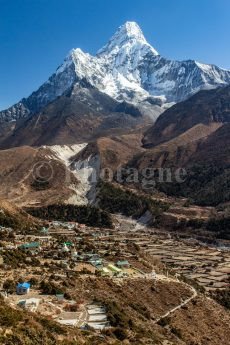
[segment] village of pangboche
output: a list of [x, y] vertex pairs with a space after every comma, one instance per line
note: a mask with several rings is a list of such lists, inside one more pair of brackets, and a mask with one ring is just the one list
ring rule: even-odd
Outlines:
[[230, 265], [230, 257], [228, 248], [223, 244], [219, 248], [203, 244], [198, 240], [173, 232], [164, 231], [146, 226], [143, 218], [143, 223], [121, 215], [113, 215], [114, 228], [93, 227], [76, 222], [58, 221], [41, 222], [34, 231], [28, 234], [14, 233], [12, 228], [1, 226], [1, 282], [2, 286], [1, 295], [7, 305], [15, 309], [25, 310], [56, 322], [61, 325], [73, 327], [84, 331], [93, 330], [95, 334], [102, 331], [107, 332], [114, 327], [126, 321], [115, 318], [113, 314], [115, 309], [115, 315], [123, 310], [123, 299], [119, 305], [119, 296], [114, 298], [119, 290], [131, 309], [136, 313], [140, 312], [153, 325], [167, 324], [171, 318], [177, 319], [177, 315], [180, 310], [184, 311], [189, 305], [203, 303], [204, 295], [225, 291], [229, 283]]

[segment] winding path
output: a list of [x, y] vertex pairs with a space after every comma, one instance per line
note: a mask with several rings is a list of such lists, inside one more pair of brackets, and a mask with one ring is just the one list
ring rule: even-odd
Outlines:
[[174, 307], [167, 312], [163, 315], [154, 320], [154, 324], [158, 323], [161, 320], [167, 317], [171, 314], [175, 312], [176, 310], [180, 309], [187, 304], [192, 300], [197, 297], [197, 291], [191, 286], [185, 283], [182, 283], [182, 284], [190, 289], [191, 292], [192, 290], [192, 296], [191, 296], [181, 303], [178, 306]]

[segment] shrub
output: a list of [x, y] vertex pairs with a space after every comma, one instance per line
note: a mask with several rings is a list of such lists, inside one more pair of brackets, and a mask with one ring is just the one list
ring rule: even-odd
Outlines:
[[105, 305], [107, 310], [108, 319], [111, 325], [111, 326], [115, 327], [124, 328], [128, 328], [130, 325], [130, 320], [126, 315], [126, 314], [125, 310], [118, 305], [117, 302], [113, 301], [106, 301]]
[[159, 325], [163, 327], [164, 327], [170, 324], [171, 320], [170, 317], [165, 317], [161, 319], [156, 323]]
[[142, 305], [138, 303], [132, 303], [130, 306], [139, 313], [145, 317], [145, 318], [150, 319], [151, 317], [150, 313], [146, 306]]
[[16, 286], [15, 281], [11, 280], [12, 279], [7, 279], [3, 284], [3, 289], [7, 291], [9, 293], [14, 293], [16, 289]]
[[122, 328], [115, 328], [113, 332], [113, 333], [116, 337], [118, 340], [122, 341], [126, 339], [127, 338], [127, 334], [126, 330], [125, 330]]
[[64, 293], [62, 289], [60, 287], [53, 283], [52, 282], [42, 281], [40, 284], [40, 288], [43, 294], [51, 295], [62, 294]]
[[61, 335], [66, 334], [66, 331], [62, 326], [55, 322], [51, 320], [47, 319], [41, 319], [39, 320], [42, 326], [50, 332], [53, 333], [59, 334]]
[[23, 318], [23, 313], [20, 311], [13, 309], [6, 305], [1, 305], [0, 308], [0, 326], [5, 326], [7, 327], [16, 326], [18, 322], [22, 320]]
[[26, 253], [22, 250], [21, 249], [17, 249], [15, 250], [5, 250], [2, 254], [4, 261], [5, 264], [11, 266], [12, 268], [16, 268], [21, 267], [21, 265], [26, 263], [27, 257]]
[[226, 290], [224, 290], [216, 291], [212, 293], [212, 297], [221, 305], [228, 309], [230, 309], [230, 288]]
[[182, 333], [180, 329], [172, 327], [171, 330], [171, 332], [179, 338], [181, 339], [182, 337]]

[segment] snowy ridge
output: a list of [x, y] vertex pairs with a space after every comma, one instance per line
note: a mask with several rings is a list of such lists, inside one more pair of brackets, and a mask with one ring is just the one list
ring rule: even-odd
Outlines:
[[182, 101], [199, 90], [213, 88], [230, 83], [230, 71], [225, 70], [213, 65], [203, 64], [193, 60], [181, 61], [176, 61], [168, 60], [160, 56], [156, 50], [147, 42], [139, 26], [133, 22], [128, 22], [119, 27], [117, 31], [103, 48], [99, 50], [96, 56], [92, 56], [83, 52], [79, 48], [71, 51], [69, 58], [74, 64], [77, 77], [82, 78], [86, 78], [89, 83], [96, 87], [101, 91], [120, 101], [126, 100], [137, 104], [144, 101], [149, 97], [153, 102], [155, 97], [162, 101], [164, 99], [165, 103]]
[[117, 31], [103, 48], [99, 50], [96, 56], [85, 53], [79, 48], [72, 50], [58, 69], [39, 89], [26, 99], [24, 99], [15, 106], [10, 108], [6, 111], [0, 112], [0, 119], [15, 120], [29, 114], [33, 114], [39, 111], [50, 102], [63, 94], [72, 87], [83, 80], [100, 91], [105, 93], [118, 101], [128, 101], [144, 109], [148, 109], [155, 105], [165, 108], [170, 104], [184, 100], [195, 93], [202, 89], [208, 89], [226, 85], [230, 83], [230, 71], [225, 70], [213, 65], [204, 64], [193, 60], [181, 61], [174, 61], [166, 59], [158, 54], [158, 52], [147, 42], [139, 26], [134, 22], [128, 22], [119, 27]]

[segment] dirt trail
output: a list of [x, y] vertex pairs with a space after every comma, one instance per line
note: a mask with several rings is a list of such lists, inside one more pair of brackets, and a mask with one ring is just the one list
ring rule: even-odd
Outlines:
[[[188, 288], [189, 288], [192, 293], [192, 295], [184, 301], [183, 301], [178, 305], [175, 307], [174, 307], [164, 314], [156, 319], [154, 322], [155, 324], [159, 322], [161, 320], [167, 317], [171, 314], [175, 312], [176, 310], [180, 309], [184, 306], [186, 305], [192, 300], [197, 297], [198, 294], [196, 290], [191, 286], [190, 285], [183, 282], [180, 282], [182, 284]], [[172, 278], [168, 278], [168, 277], [161, 275], [163, 276], [158, 276], [158, 280], [160, 277], [160, 280], [165, 280], [170, 281], [179, 282], [178, 280]]]

